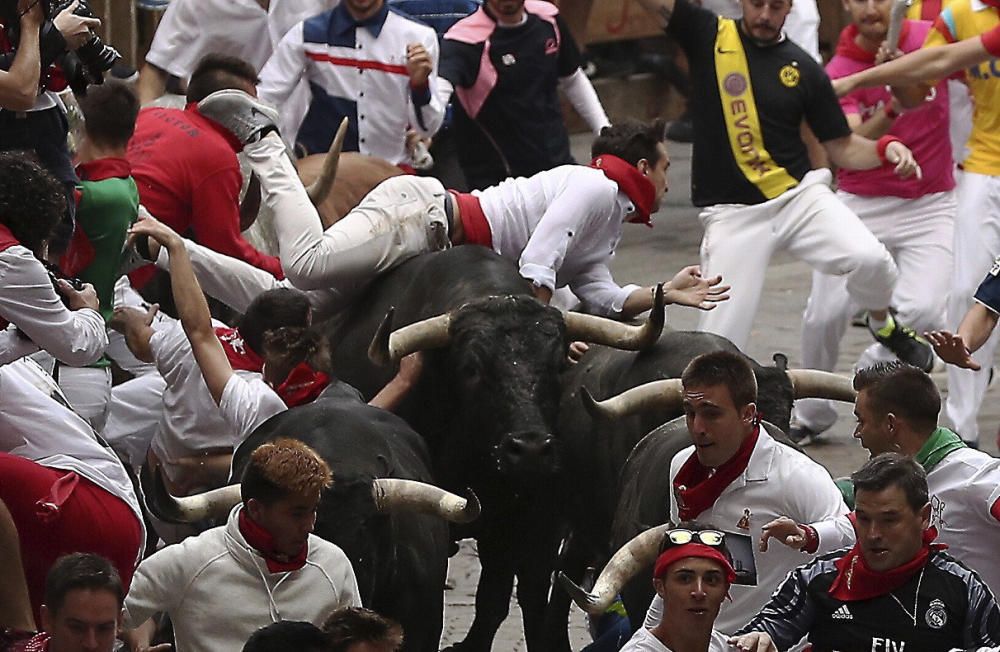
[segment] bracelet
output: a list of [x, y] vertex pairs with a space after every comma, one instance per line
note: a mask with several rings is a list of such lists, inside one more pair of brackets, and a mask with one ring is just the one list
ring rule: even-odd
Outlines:
[[800, 551], [804, 553], [814, 554], [818, 549], [819, 540], [818, 538], [818, 534], [812, 526], [801, 524], [799, 526], [804, 530], [804, 543]]
[[890, 165], [892, 164], [886, 159], [886, 152], [887, 148], [891, 143], [896, 142], [903, 143], [900, 139], [894, 136], [888, 135], [884, 135], [877, 140], [876, 147], [877, 155], [883, 166]]
[[884, 104], [884, 113], [890, 120], [894, 120], [899, 117], [899, 113], [894, 110], [891, 103]]

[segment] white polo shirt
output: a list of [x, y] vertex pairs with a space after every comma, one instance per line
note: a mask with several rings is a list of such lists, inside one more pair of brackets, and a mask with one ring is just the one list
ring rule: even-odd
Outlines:
[[218, 406], [224, 420], [237, 434], [238, 439], [241, 443], [259, 426], [276, 414], [286, 411], [288, 408], [275, 391], [261, 378], [244, 378], [235, 374], [227, 381]]
[[[620, 652], [673, 652], [665, 645], [648, 630], [644, 627], [636, 631]], [[729, 645], [727, 636], [714, 629], [713, 628], [708, 647], [708, 652], [732, 652], [736, 649]]]

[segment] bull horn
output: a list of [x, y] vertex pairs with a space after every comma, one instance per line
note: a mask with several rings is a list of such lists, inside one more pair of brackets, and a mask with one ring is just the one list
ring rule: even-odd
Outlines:
[[479, 516], [481, 509], [478, 497], [468, 488], [465, 499], [433, 485], [413, 480], [380, 478], [372, 481], [373, 497], [379, 512], [386, 513], [400, 508], [439, 516], [450, 522], [457, 523], [469, 523]]
[[638, 386], [602, 401], [596, 401], [585, 386], [581, 390], [581, 398], [587, 412], [596, 420], [612, 420], [626, 417], [636, 413], [657, 409], [676, 410], [681, 407], [682, 397], [682, 384], [680, 379], [673, 378], [654, 381]]
[[655, 291], [653, 305], [647, 320], [639, 325], [630, 325], [605, 318], [573, 312], [563, 312], [568, 340], [579, 340], [625, 350], [644, 350], [655, 344], [661, 334], [665, 321], [663, 288], [662, 284], [658, 284]]
[[395, 309], [390, 309], [374, 336], [369, 348], [369, 358], [376, 364], [383, 366], [396, 363], [405, 356], [418, 351], [446, 346], [450, 340], [449, 328], [451, 319], [449, 314], [441, 315], [411, 324], [395, 331], [390, 330]]
[[345, 117], [342, 121], [334, 138], [320, 172], [316, 179], [306, 189], [307, 195], [314, 205], [321, 205], [332, 189], [335, 180], [341, 152], [348, 128], [349, 120]]
[[841, 375], [829, 372], [810, 369], [795, 369], [786, 371], [788, 377], [792, 384], [794, 399], [811, 398], [821, 398], [854, 403], [856, 395], [851, 378]]
[[626, 583], [644, 568], [653, 564], [657, 557], [665, 532], [671, 528], [671, 524], [664, 524], [646, 530], [629, 541], [614, 554], [599, 576], [592, 590], [588, 593], [562, 572], [559, 573], [559, 581], [576, 604], [587, 613], [595, 616], [604, 614], [614, 601]]
[[193, 524], [211, 518], [220, 519], [225, 517], [235, 505], [241, 502], [240, 484], [230, 485], [199, 494], [185, 497], [176, 497], [170, 494], [162, 476], [162, 468], [153, 469], [147, 464], [142, 467], [140, 474], [140, 482], [147, 510], [158, 519], [167, 523], [182, 524]]

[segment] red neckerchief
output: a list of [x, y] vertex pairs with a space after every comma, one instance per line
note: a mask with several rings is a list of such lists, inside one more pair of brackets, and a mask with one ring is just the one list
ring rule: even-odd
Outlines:
[[293, 369], [286, 378], [275, 390], [278, 395], [289, 408], [305, 404], [314, 401], [324, 389], [329, 385], [330, 379], [329, 375], [313, 369], [307, 363], [302, 362]]
[[215, 333], [221, 343], [233, 370], [262, 372], [264, 360], [247, 346], [238, 329], [220, 327], [215, 329]]
[[[938, 534], [936, 527], [931, 527], [923, 532], [923, 544], [917, 555], [910, 561], [896, 568], [881, 572], [871, 570], [867, 565], [857, 542], [849, 552], [835, 562], [838, 572], [829, 590], [829, 594], [837, 600], [846, 601], [866, 600], [885, 595], [901, 587], [926, 564], [932, 551], [946, 549], [947, 545], [932, 543]], [[849, 517], [853, 524], [857, 520], [853, 513]]]
[[240, 531], [247, 543], [264, 556], [268, 570], [272, 573], [297, 571], [302, 568], [306, 562], [308, 550], [308, 542], [296, 556], [285, 561], [277, 560], [277, 554], [274, 549], [273, 537], [270, 533], [250, 518], [245, 509], [240, 509], [238, 524]]
[[626, 194], [635, 206], [634, 217], [628, 221], [644, 224], [651, 227], [650, 216], [655, 198], [655, 188], [650, 180], [643, 175], [636, 167], [616, 156], [605, 154], [591, 160], [590, 167], [601, 170], [607, 178], [617, 183], [620, 190]]
[[995, 8], [1000, 9], [1000, 0], [982, 0], [983, 3], [988, 6]]
[[696, 519], [703, 512], [711, 507], [726, 488], [745, 471], [759, 436], [760, 429], [759, 422], [734, 456], [719, 467], [710, 475], [711, 469], [698, 462], [697, 452], [693, 452], [687, 461], [683, 464], [673, 482], [673, 487], [679, 509], [679, 518], [683, 521]]
[[[855, 38], [858, 34], [858, 28], [855, 24], [850, 24], [842, 30], [836, 49], [836, 54], [862, 63], [870, 64], [874, 64], [875, 60], [876, 52], [871, 52], [863, 48], [856, 43]], [[910, 27], [910, 22], [904, 19], [900, 35], [900, 43], [906, 40]]]
[[127, 178], [131, 176], [131, 167], [129, 162], [125, 158], [115, 157], [105, 157], [76, 165], [76, 172], [79, 178], [83, 181], [90, 181], [94, 182], [114, 178]]
[[243, 144], [239, 140], [234, 134], [220, 124], [211, 119], [201, 114], [198, 110], [196, 102], [191, 102], [186, 105], [184, 110], [195, 114], [205, 121], [214, 131], [220, 134], [233, 149], [237, 153], [242, 152], [243, 148]]

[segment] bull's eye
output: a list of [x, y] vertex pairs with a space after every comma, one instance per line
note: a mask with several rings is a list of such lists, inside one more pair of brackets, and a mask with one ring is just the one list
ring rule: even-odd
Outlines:
[[466, 364], [461, 367], [461, 373], [462, 379], [466, 382], [477, 382], [480, 377], [480, 370], [478, 366], [473, 364]]

